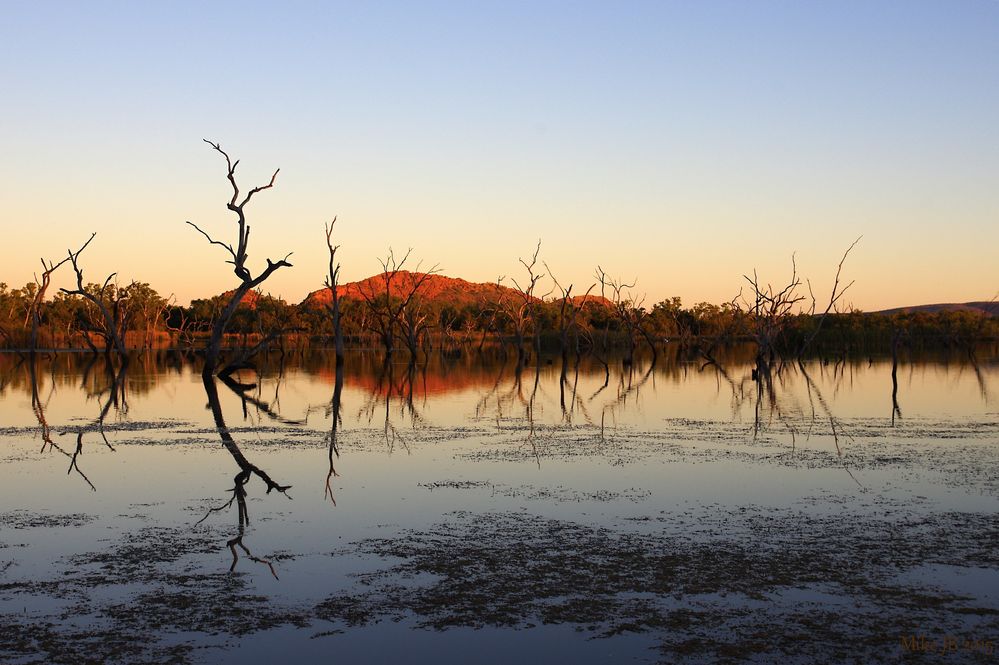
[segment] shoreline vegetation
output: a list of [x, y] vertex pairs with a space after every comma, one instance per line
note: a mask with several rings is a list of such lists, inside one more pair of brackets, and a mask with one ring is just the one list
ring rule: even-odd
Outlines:
[[[756, 380], [764, 381], [776, 359], [797, 359], [814, 352], [842, 356], [857, 350], [889, 349], [897, 360], [899, 347], [960, 347], [972, 354], [977, 343], [999, 340], [999, 302], [970, 303], [954, 311], [906, 311], [867, 315], [844, 305], [843, 297], [854, 283], [843, 278], [843, 266], [861, 238], [849, 245], [838, 263], [829, 297], [816, 297], [810, 280], [799, 274], [792, 254], [790, 278], [770, 283], [754, 269], [730, 303], [684, 306], [677, 296], [648, 306], [636, 293], [637, 280], [623, 281], [597, 265], [589, 288], [561, 282], [541, 254], [541, 239], [527, 257], [519, 257], [513, 274], [490, 284], [475, 284], [441, 275], [437, 264], [427, 268], [411, 257], [412, 249], [398, 255], [390, 248], [380, 261], [382, 273], [358, 282], [342, 284], [334, 235], [335, 219], [324, 227], [329, 266], [324, 286], [297, 305], [269, 295], [262, 285], [279, 269], [292, 269], [291, 253], [256, 268], [249, 265], [250, 227], [247, 208], [256, 195], [274, 187], [280, 168], [264, 184], [242, 190], [235, 172], [239, 163], [216, 142], [203, 139], [224, 161], [232, 195], [225, 207], [234, 215], [234, 234], [221, 236], [190, 221], [185, 222], [220, 252], [238, 280], [231, 291], [183, 307], [142, 281], [121, 285], [115, 272], [99, 283], [84, 280], [84, 253], [96, 234], [59, 261], [42, 259], [42, 275], [18, 290], [0, 282], [0, 348], [36, 352], [41, 349], [77, 348], [117, 355], [127, 363], [128, 351], [158, 348], [197, 350], [203, 357], [205, 378], [253, 366], [253, 357], [271, 347], [332, 346], [341, 365], [346, 346], [383, 349], [387, 359], [402, 350], [414, 365], [436, 348], [455, 353], [496, 343], [523, 367], [531, 353], [539, 362], [544, 350], [557, 348], [566, 367], [570, 356], [592, 355], [606, 367], [611, 354], [623, 349], [625, 365], [631, 365], [639, 348], [651, 352], [653, 365], [667, 344], [673, 343], [714, 364], [717, 348], [746, 341], [756, 345]], [[46, 298], [53, 274], [68, 263], [75, 275], [75, 286]]]
[[[573, 304], [575, 320], [566, 337], [571, 353], [585, 353], [601, 346], [620, 349], [640, 341], [662, 348], [672, 345], [695, 352], [754, 340], [754, 316], [728, 302], [720, 306], [704, 302], [685, 308], [677, 297], [646, 307], [626, 303], [626, 315], [641, 320], [641, 330], [631, 331], [639, 339], [629, 340], [628, 326], [611, 303], [595, 300]], [[999, 340], [999, 303], [973, 303], [958, 308], [927, 311], [915, 307], [889, 313], [852, 311], [828, 314], [813, 342], [821, 353], [882, 352], [900, 343], [917, 348], [965, 348]], [[118, 314], [118, 332], [127, 350], [197, 350], [203, 348], [228, 294], [193, 301], [188, 308], [172, 304], [147, 284], [138, 282], [119, 288], [109, 285], [104, 296]], [[333, 348], [332, 320], [321, 299], [314, 294], [298, 305], [260, 292], [252, 292], [237, 306], [222, 344], [231, 351], [262, 343], [282, 348]], [[517, 333], [514, 320], [500, 314], [501, 303], [450, 303], [443, 299], [414, 297], [409, 308], [418, 311], [421, 325], [416, 338], [418, 354], [436, 349], [481, 351], [484, 347], [498, 345], [516, 353]], [[59, 294], [41, 306], [35, 348], [39, 351], [71, 350], [101, 352], [114, 350], [96, 307], [79, 295]], [[33, 282], [15, 290], [0, 282], [0, 350], [28, 352], [32, 349], [31, 309], [38, 288]], [[348, 349], [384, 349], [378, 330], [373, 330], [366, 301], [355, 295], [340, 295], [342, 333]], [[529, 335], [537, 334], [542, 350], [557, 351], [562, 343], [562, 299], [537, 300]], [[806, 312], [784, 316], [777, 347], [790, 351], [816, 333], [821, 315]], [[100, 291], [98, 284], [85, 287], [92, 292]]]

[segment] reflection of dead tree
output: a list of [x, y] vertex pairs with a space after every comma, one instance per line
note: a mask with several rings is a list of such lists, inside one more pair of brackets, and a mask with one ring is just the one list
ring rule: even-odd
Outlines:
[[244, 419], [249, 413], [248, 406], [253, 406], [258, 414], [263, 414], [272, 420], [291, 426], [300, 426], [305, 424], [305, 420], [290, 419], [282, 415], [267, 402], [248, 393], [259, 385], [255, 383], [251, 384], [241, 383], [233, 379], [231, 374], [220, 374], [219, 378], [225, 386], [240, 398], [243, 411]]
[[328, 275], [325, 281], [325, 286], [330, 290], [331, 298], [329, 310], [332, 320], [336, 363], [338, 369], [342, 366], [344, 359], [344, 345], [341, 320], [340, 299], [338, 292], [340, 265], [336, 260], [336, 255], [339, 245], [332, 245], [332, 230], [338, 218], [334, 217], [333, 221], [325, 227], [326, 239], [329, 255]]
[[400, 407], [399, 412], [402, 417], [409, 416], [413, 428], [417, 427], [423, 416], [417, 411], [414, 401], [414, 389], [416, 370], [414, 363], [409, 363], [403, 376], [396, 382], [394, 366], [387, 356], [382, 364], [376, 384], [358, 411], [358, 418], [366, 416], [369, 424], [373, 422], [375, 414], [382, 406], [383, 420], [383, 436], [389, 453], [394, 452], [396, 442], [400, 443], [407, 453], [410, 452], [407, 441], [401, 435], [392, 420], [392, 397], [400, 396]]
[[219, 363], [223, 336], [237, 308], [246, 294], [256, 288], [281, 267], [291, 267], [287, 260], [291, 254], [276, 262], [266, 258], [267, 267], [254, 278], [246, 266], [250, 227], [246, 221], [244, 208], [256, 193], [273, 187], [279, 169], [274, 172], [268, 184], [251, 189], [238, 204], [240, 191], [235, 179], [235, 170], [240, 160], [232, 162], [228, 154], [220, 148], [220, 144], [204, 140], [225, 158], [227, 166], [227, 174], [233, 193], [226, 208], [237, 215], [238, 230], [236, 246], [216, 240], [192, 222], [187, 222], [212, 244], [222, 247], [232, 258], [226, 262], [232, 264], [235, 275], [240, 279], [240, 284], [232, 293], [227, 304], [212, 325], [210, 336], [205, 349], [205, 365], [202, 372], [208, 377], [214, 374]]
[[[629, 366], [626, 372], [622, 371], [619, 376], [617, 389], [613, 400], [601, 406], [601, 418], [600, 441], [604, 442], [605, 423], [608, 412], [616, 423], [618, 409], [626, 410], [629, 400], [634, 401], [638, 399], [643, 388], [653, 377], [656, 364], [653, 360], [638, 381], [634, 380], [633, 366]], [[591, 402], [605, 389], [606, 384], [590, 397]]]
[[522, 384], [520, 371], [515, 371], [515, 387], [524, 405], [525, 411], [525, 419], [528, 425], [528, 434], [526, 438], [525, 443], [530, 447], [538, 468], [541, 468], [540, 454], [537, 443], [535, 424], [535, 404], [538, 392], [540, 381], [540, 363], [535, 363], [535, 376], [532, 389], [529, 397], [525, 399], [521, 391]]
[[[34, 358], [29, 360], [29, 374], [31, 385], [31, 401], [34, 414], [39, 423], [41, 436], [43, 442], [41, 452], [45, 452], [46, 448], [57, 451], [71, 460], [66, 475], [76, 471], [92, 490], [96, 492], [96, 487], [78, 465], [79, 456], [83, 454], [83, 435], [89, 428], [80, 426], [73, 431], [60, 432], [59, 436], [75, 433], [77, 437], [73, 452], [64, 449], [52, 440], [52, 427], [48, 424], [45, 412], [46, 405], [51, 396], [43, 401], [39, 394], [37, 371]], [[107, 363], [108, 374], [111, 379], [111, 386], [97, 394], [99, 399], [105, 393], [109, 396], [102, 406], [94, 424], [108, 449], [113, 453], [116, 449], [110, 444], [104, 429], [104, 422], [112, 407], [126, 409], [124, 383], [125, 364], [120, 365], [118, 373], [114, 373], [110, 363]]]
[[237, 547], [243, 550], [246, 555], [250, 560], [267, 566], [275, 579], [279, 579], [277, 574], [270, 560], [257, 557], [253, 555], [243, 542], [245, 535], [245, 528], [249, 522], [245, 486], [250, 478], [250, 472], [241, 470], [234, 478], [234, 487], [231, 491], [233, 496], [224, 504], [209, 509], [204, 516], [194, 526], [198, 525], [205, 521], [212, 513], [224, 511], [231, 507], [234, 501], [237, 505], [238, 515], [238, 531], [236, 536], [226, 542], [226, 546], [230, 549], [233, 558], [229, 571], [234, 572], [239, 559]]
[[48, 400], [47, 398], [44, 403], [40, 396], [39, 391], [38, 381], [34, 359], [29, 360], [29, 373], [31, 385], [31, 403], [34, 414], [39, 423], [43, 443], [42, 452], [45, 451], [46, 446], [54, 447], [51, 436], [51, 428], [46, 419], [44, 410]]
[[[474, 411], [476, 420], [483, 418], [490, 402], [494, 396], [498, 395], [505, 368], [505, 364], [500, 364], [498, 373], [491, 389], [487, 391], [479, 398]], [[502, 406], [497, 397], [497, 422], [502, 415]]]
[[[77, 429], [77, 441], [73, 452], [66, 451], [52, 440], [52, 432], [45, 415], [45, 405], [40, 397], [35, 364], [35, 358], [30, 358], [29, 363], [29, 372], [32, 392], [31, 397], [32, 408], [40, 427], [42, 442], [42, 453], [47, 449], [57, 451], [70, 459], [67, 476], [75, 470], [81, 478], [85, 481], [92, 491], [96, 491], [96, 487], [78, 465], [78, 458], [82, 453], [83, 428]], [[69, 434], [64, 432], [59, 435]]]
[[253, 561], [267, 565], [276, 579], [277, 575], [270, 561], [255, 557], [243, 543], [245, 528], [249, 521], [245, 487], [254, 475], [264, 482], [268, 495], [273, 489], [291, 499], [287, 492], [292, 486], [278, 484], [264, 471], [252, 463], [245, 457], [233, 438], [225, 422], [214, 377], [210, 375], [204, 375], [203, 380], [209, 408], [212, 412], [215, 425], [224, 446], [236, 463], [240, 470], [234, 477], [233, 496], [229, 501], [221, 506], [209, 509], [205, 516], [194, 525], [204, 522], [212, 513], [228, 509], [235, 502], [238, 508], [238, 534], [226, 543], [234, 556], [230, 571], [234, 570], [238, 561], [237, 546]]
[[710, 366], [714, 368], [718, 381], [719, 391], [722, 379], [729, 386], [731, 397], [731, 408], [733, 417], [740, 412], [746, 399], [745, 380], [741, 384], [737, 384], [725, 368], [712, 358], [708, 360], [700, 367], [699, 372]]
[[107, 447], [112, 451], [114, 450], [107, 437], [105, 429], [105, 422], [113, 407], [116, 412], [123, 415], [128, 413], [126, 370], [128, 366], [122, 362], [116, 371], [110, 362], [105, 362], [105, 369], [109, 384], [95, 395], [99, 401], [106, 396], [100, 409], [96, 423], [98, 431]]
[[63, 288], [59, 290], [69, 295], [77, 295], [90, 302], [99, 312], [101, 319], [92, 331], [100, 334], [105, 339], [107, 351], [113, 345], [114, 349], [119, 353], [122, 363], [127, 363], [127, 355], [124, 340], [122, 314], [123, 300], [127, 296], [110, 284], [116, 273], [110, 274], [95, 293], [85, 287], [83, 279], [83, 272], [79, 265], [79, 256], [97, 234], [95, 232], [80, 249], [75, 252], [69, 250], [67, 258], [72, 264], [77, 280], [77, 287], [71, 290]]
[[245, 531], [245, 524], [240, 526], [237, 536], [227, 541], [227, 545], [231, 551], [233, 558], [230, 568], [230, 572], [234, 571], [238, 562], [239, 555], [236, 549], [237, 546], [245, 552], [247, 558], [256, 563], [265, 564], [269, 569], [275, 579], [279, 579], [273, 565], [270, 560], [257, 557], [253, 555], [243, 542]]
[[585, 420], [589, 424], [593, 424], [592, 419], [586, 407], [586, 403], [582, 396], [578, 392], [578, 385], [580, 370], [579, 361], [574, 365], [574, 375], [568, 412], [565, 411], [564, 402], [564, 395], [562, 396], [563, 408], [563, 418], [567, 424], [571, 424], [573, 415], [578, 407]]
[[[84, 429], [80, 428], [76, 433], [77, 434], [76, 445], [73, 452], [69, 453], [58, 446], [49, 441], [50, 447], [54, 448], [61, 453], [70, 458], [70, 464], [67, 472], [67, 476], [75, 470], [85, 481], [94, 492], [96, 488], [83, 471], [78, 467], [78, 456], [82, 454], [83, 438]], [[69, 432], [64, 432], [59, 435], [69, 434]]]
[[896, 329], [893, 334], [892, 345], [892, 367], [891, 371], [892, 387], [892, 409], [891, 424], [893, 428], [897, 418], [901, 419], [902, 415], [898, 401], [898, 381], [897, 377], [898, 359], [898, 351], [904, 331], [900, 329]]
[[213, 378], [208, 377], [203, 380], [209, 402], [209, 407], [212, 412], [220, 437], [224, 446], [242, 470], [258, 477], [265, 483], [267, 494], [275, 490], [289, 498], [287, 491], [292, 486], [288, 485], [281, 485], [270, 478], [268, 474], [248, 461], [239, 448], [226, 426], [218, 396], [217, 388]]
[[[839, 441], [840, 436], [840, 432], [844, 430], [843, 426], [835, 416], [819, 388], [809, 374], [803, 362], [799, 360], [797, 365], [802, 375], [806, 382], [809, 400], [812, 405], [813, 421], [815, 416], [814, 403], [812, 400], [813, 393], [823, 411], [825, 416], [829, 421], [838, 457], [843, 458], [842, 452]], [[863, 486], [853, 475], [847, 467], [844, 459], [843, 467], [854, 481], [863, 489]], [[852, 437], [847, 433], [843, 433], [847, 439], [852, 440]]]
[[258, 313], [257, 319], [259, 339], [256, 343], [249, 347], [243, 346], [239, 351], [218, 373], [220, 377], [225, 377], [241, 369], [255, 369], [255, 364], [250, 361], [259, 354], [267, 350], [275, 340], [279, 340], [282, 363], [284, 362], [284, 336], [289, 333], [296, 332], [301, 332], [302, 328], [286, 326], [279, 323], [275, 325], [269, 330], [265, 332], [262, 326], [261, 318]]
[[331, 484], [332, 478], [339, 476], [334, 465], [334, 458], [339, 459], [339, 452], [337, 440], [339, 427], [342, 423], [341, 414], [341, 399], [343, 384], [343, 364], [338, 362], [335, 371], [335, 384], [330, 406], [331, 428], [329, 436], [328, 456], [329, 468], [325, 485], [325, 497], [330, 499], [335, 507], [336, 503]]
[[[762, 410], [765, 399], [768, 407], [768, 425], [772, 423], [774, 417], [787, 428], [791, 436], [792, 452], [795, 447], [797, 434], [797, 430], [792, 419], [787, 416], [781, 406], [781, 402], [774, 381], [774, 375], [769, 371], [760, 373], [754, 370], [756, 397], [754, 404], [754, 414], [753, 439], [756, 440], [763, 428], [762, 415]], [[778, 375], [783, 374], [779, 368]], [[837, 440], [837, 451], [839, 450]]]

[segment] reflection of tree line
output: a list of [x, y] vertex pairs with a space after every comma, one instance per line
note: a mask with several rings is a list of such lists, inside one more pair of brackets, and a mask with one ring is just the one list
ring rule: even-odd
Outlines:
[[[751, 409], [753, 438], [772, 428], [787, 430], [793, 451], [799, 437], [829, 435], [845, 470], [853, 477], [841, 442], [851, 440], [849, 429], [838, 419], [829, 397], [849, 385], [853, 372], [870, 364], [839, 357], [817, 362], [778, 361], [762, 376], [757, 370], [754, 348], [721, 348], [711, 361], [694, 362], [694, 357], [668, 353], [655, 358], [638, 356], [632, 363], [610, 362], [605, 365], [586, 358], [552, 358], [523, 367], [511, 358], [478, 367], [479, 374], [492, 373], [471, 414], [478, 420], [495, 420], [497, 428], [521, 432], [520, 439], [540, 466], [551, 434], [580, 424], [599, 429], [599, 441], [613, 446], [612, 427], [659, 381], [681, 383], [696, 374], [712, 373], [721, 389], [730, 393], [733, 420]], [[149, 390], [150, 380], [129, 380], [129, 372], [142, 371], [153, 377], [165, 371], [178, 374], [195, 359], [162, 354], [120, 365], [111, 358], [92, 356], [83, 364], [66, 357], [8, 357], [8, 366], [0, 375], [0, 393], [17, 384], [13, 377], [25, 378], [45, 451], [57, 451], [68, 460], [68, 471], [96, 490], [81, 460], [87, 444], [114, 449], [105, 432], [107, 418], [126, 416], [135, 389]], [[226, 543], [233, 556], [233, 569], [241, 556], [267, 566], [276, 575], [272, 561], [253, 555], [245, 541], [250, 517], [247, 506], [248, 488], [254, 476], [262, 482], [266, 493], [287, 493], [291, 486], [278, 482], [243, 454], [224, 417], [218, 393], [219, 383], [239, 399], [243, 421], [257, 416], [287, 427], [304, 427], [312, 409], [319, 408], [328, 420], [324, 495], [336, 506], [333, 483], [342, 450], [343, 392], [353, 357], [348, 354], [346, 363], [334, 365], [334, 380], [328, 405], [308, 409], [304, 417], [287, 417], [281, 406], [281, 390], [289, 369], [279, 356], [259, 367], [257, 374], [242, 373], [202, 378], [208, 405], [222, 444], [237, 466], [228, 501], [208, 511], [202, 521], [236, 505], [236, 533]], [[451, 376], [462, 370], [468, 359], [441, 355], [435, 363], [370, 362], [371, 376], [361, 385], [364, 396], [357, 405], [356, 420], [380, 424], [387, 452], [409, 447], [404, 428], [420, 428], [425, 422], [428, 375]], [[69, 383], [97, 402], [95, 418], [83, 426], [52, 428], [45, 413], [53, 396], [61, 383]], [[892, 358], [891, 385], [892, 423], [900, 415], [898, 369], [905, 359], [901, 341]], [[941, 362], [944, 367], [972, 368], [987, 401], [987, 381], [981, 369], [964, 356]], [[310, 374], [325, 375], [330, 363], [313, 357]], [[543, 410], [557, 405], [555, 420]], [[915, 363], [908, 357], [910, 372]]]

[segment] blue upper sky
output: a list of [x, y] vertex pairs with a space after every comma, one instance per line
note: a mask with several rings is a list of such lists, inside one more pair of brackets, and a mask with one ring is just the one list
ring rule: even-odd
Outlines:
[[[777, 282], [788, 274], [791, 252], [819, 285], [828, 283], [839, 255], [858, 234], [865, 237], [851, 259], [854, 304], [867, 309], [915, 302], [988, 298], [999, 288], [996, 254], [999, 226], [999, 1], [962, 2], [402, 3], [5, 3], [0, 24], [0, 146], [0, 223], [15, 241], [3, 249], [2, 281], [27, 282], [39, 256], [55, 256], [96, 230], [92, 269], [140, 279], [186, 300], [232, 284], [219, 256], [182, 223], [188, 218], [223, 235], [229, 230], [222, 167], [199, 139], [212, 137], [242, 160], [240, 174], [251, 185], [281, 166], [278, 186], [255, 209], [255, 260], [295, 250], [296, 268], [276, 278], [270, 288], [293, 300], [322, 285], [322, 222], [339, 213], [347, 279], [373, 274], [389, 244], [441, 264], [446, 273], [482, 281], [517, 272], [517, 259], [543, 238], [543, 254], [562, 279], [586, 285], [595, 264], [638, 283], [651, 300], [679, 294], [687, 301], [729, 299], [754, 266]], [[190, 266], [181, 277], [170, 258], [179, 256]], [[153, 240], [163, 259], [142, 250]]]

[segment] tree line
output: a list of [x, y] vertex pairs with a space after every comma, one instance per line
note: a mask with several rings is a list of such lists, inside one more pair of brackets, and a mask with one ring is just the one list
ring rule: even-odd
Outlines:
[[[454, 353], [498, 345], [521, 365], [549, 350], [563, 357], [591, 354], [604, 363], [620, 351], [627, 365], [643, 347], [654, 357], [666, 342], [688, 346], [710, 361], [719, 345], [740, 341], [755, 342], [761, 367], [778, 357], [799, 356], [809, 351], [840, 352], [848, 348], [894, 347], [900, 344], [959, 345], [999, 338], [999, 317], [978, 311], [946, 311], [872, 315], [842, 307], [842, 297], [852, 284], [841, 283], [843, 265], [856, 242], [842, 255], [831, 294], [820, 302], [792, 263], [791, 278], [777, 288], [752, 273], [738, 296], [723, 304], [701, 303], [686, 307], [676, 296], [647, 306], [633, 281], [622, 280], [597, 265], [591, 282], [580, 287], [562, 282], [541, 256], [541, 243], [511, 266], [515, 270], [471, 302], [457, 303], [427, 296], [424, 286], [440, 269], [412, 263], [411, 250], [400, 256], [390, 249], [380, 261], [382, 274], [348, 294], [342, 293], [333, 222], [324, 227], [330, 267], [324, 281], [328, 302], [289, 303], [266, 293], [265, 282], [275, 271], [292, 267], [289, 254], [254, 268], [248, 261], [251, 229], [246, 210], [256, 195], [275, 186], [278, 170], [266, 184], [242, 192], [236, 178], [237, 163], [216, 143], [206, 141], [224, 160], [232, 194], [226, 204], [235, 221], [231, 239], [221, 239], [189, 221], [196, 233], [218, 248], [236, 277], [231, 291], [182, 306], [143, 282], [120, 283], [115, 273], [97, 282], [84, 279], [82, 256], [94, 236], [59, 261], [41, 259], [42, 272], [20, 289], [0, 283], [0, 342], [5, 348], [28, 350], [74, 348], [124, 355], [127, 349], [166, 348], [196, 349], [204, 356], [207, 375], [251, 365], [253, 356], [265, 349], [330, 345], [341, 362], [345, 346], [381, 348], [388, 356], [403, 352], [414, 361], [435, 348]], [[61, 269], [74, 271], [75, 284], [46, 297], [52, 274]]]

